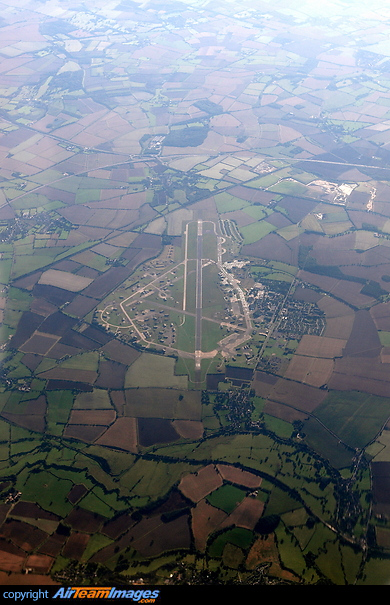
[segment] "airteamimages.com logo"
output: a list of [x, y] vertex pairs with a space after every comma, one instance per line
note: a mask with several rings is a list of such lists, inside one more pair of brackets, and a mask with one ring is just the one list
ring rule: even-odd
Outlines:
[[127, 589], [112, 587], [90, 587], [80, 586], [78, 587], [61, 587], [53, 592], [48, 590], [40, 590], [17, 591], [13, 590], [3, 592], [3, 598], [12, 600], [16, 602], [24, 602], [39, 601], [46, 598], [55, 599], [128, 599], [133, 602], [145, 604], [151, 604], [155, 603], [160, 594], [160, 589], [146, 590], [141, 590]]
[[52, 598], [68, 599], [72, 598], [117, 599], [126, 598], [138, 603], [146, 603], [150, 604], [155, 602], [159, 594], [159, 590], [134, 590], [120, 589], [113, 587], [70, 587], [66, 588], [60, 588], [56, 593], [52, 595]]

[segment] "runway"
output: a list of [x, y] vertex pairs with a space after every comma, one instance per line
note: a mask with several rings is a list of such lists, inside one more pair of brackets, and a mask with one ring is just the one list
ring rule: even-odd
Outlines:
[[195, 382], [201, 382], [201, 357], [202, 335], [202, 253], [203, 225], [202, 220], [198, 220], [197, 231], [197, 247], [196, 270], [196, 293], [195, 316]]

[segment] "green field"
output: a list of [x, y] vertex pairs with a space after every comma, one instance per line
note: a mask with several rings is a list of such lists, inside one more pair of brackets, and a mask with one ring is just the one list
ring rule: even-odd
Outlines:
[[240, 228], [240, 231], [243, 236], [244, 240], [243, 244], [250, 244], [255, 242], [259, 240], [277, 228], [264, 220]]
[[220, 193], [214, 197], [218, 212], [223, 215], [225, 213], [230, 212], [244, 208], [249, 206], [249, 202], [236, 197], [226, 192], [222, 192], [224, 193]]
[[218, 267], [213, 264], [205, 266], [202, 270], [202, 292], [203, 296], [202, 305], [202, 315], [211, 319], [221, 317], [221, 313], [223, 312], [226, 305], [222, 291], [218, 286], [219, 277], [218, 276]]
[[147, 353], [143, 353], [130, 367], [127, 372], [125, 386], [126, 388], [143, 387], [156, 387], [165, 388], [169, 387], [182, 389], [187, 387], [187, 378], [184, 376], [176, 376], [174, 373], [175, 363], [175, 359]]
[[363, 447], [371, 441], [382, 427], [388, 416], [390, 400], [388, 398], [371, 395], [358, 392], [338, 392], [336, 391], [329, 394], [325, 401], [316, 409], [315, 413], [316, 417], [320, 420], [331, 430], [335, 432], [342, 441], [352, 447]]
[[125, 413], [129, 416], [149, 418], [159, 418], [195, 420], [199, 420], [201, 416], [200, 395], [198, 391], [192, 391], [162, 388], [135, 388], [126, 390], [125, 394], [126, 400]]
[[240, 489], [235, 486], [229, 485], [225, 485], [220, 488], [214, 491], [213, 491], [211, 495], [207, 497], [207, 501], [213, 506], [220, 509], [229, 514], [235, 509], [245, 496], [246, 492]]
[[239, 547], [245, 549], [249, 548], [253, 540], [253, 534], [248, 530], [244, 529], [234, 528], [236, 529], [228, 530], [219, 535], [211, 544], [208, 551], [210, 556], [215, 557], [221, 557], [224, 549], [227, 544], [232, 544]]

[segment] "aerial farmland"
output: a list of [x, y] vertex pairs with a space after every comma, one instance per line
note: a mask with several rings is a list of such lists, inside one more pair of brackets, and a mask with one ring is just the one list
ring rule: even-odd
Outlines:
[[389, 584], [390, 562], [390, 46], [388, 40], [389, 9], [382, 2], [310, 1], [233, 1], [87, 0], [77, 8], [70, 0], [0, 1], [0, 496], [0, 584], [21, 584], [27, 572], [32, 584], [100, 585], [380, 585]]

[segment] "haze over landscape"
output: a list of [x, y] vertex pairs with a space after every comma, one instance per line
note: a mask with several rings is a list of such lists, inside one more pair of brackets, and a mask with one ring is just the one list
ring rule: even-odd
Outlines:
[[367, 585], [390, 583], [390, 8], [384, 2], [325, 2], [193, 0], [77, 0], [0, 1], [0, 584], [37, 583], [100, 585], [110, 584]]

